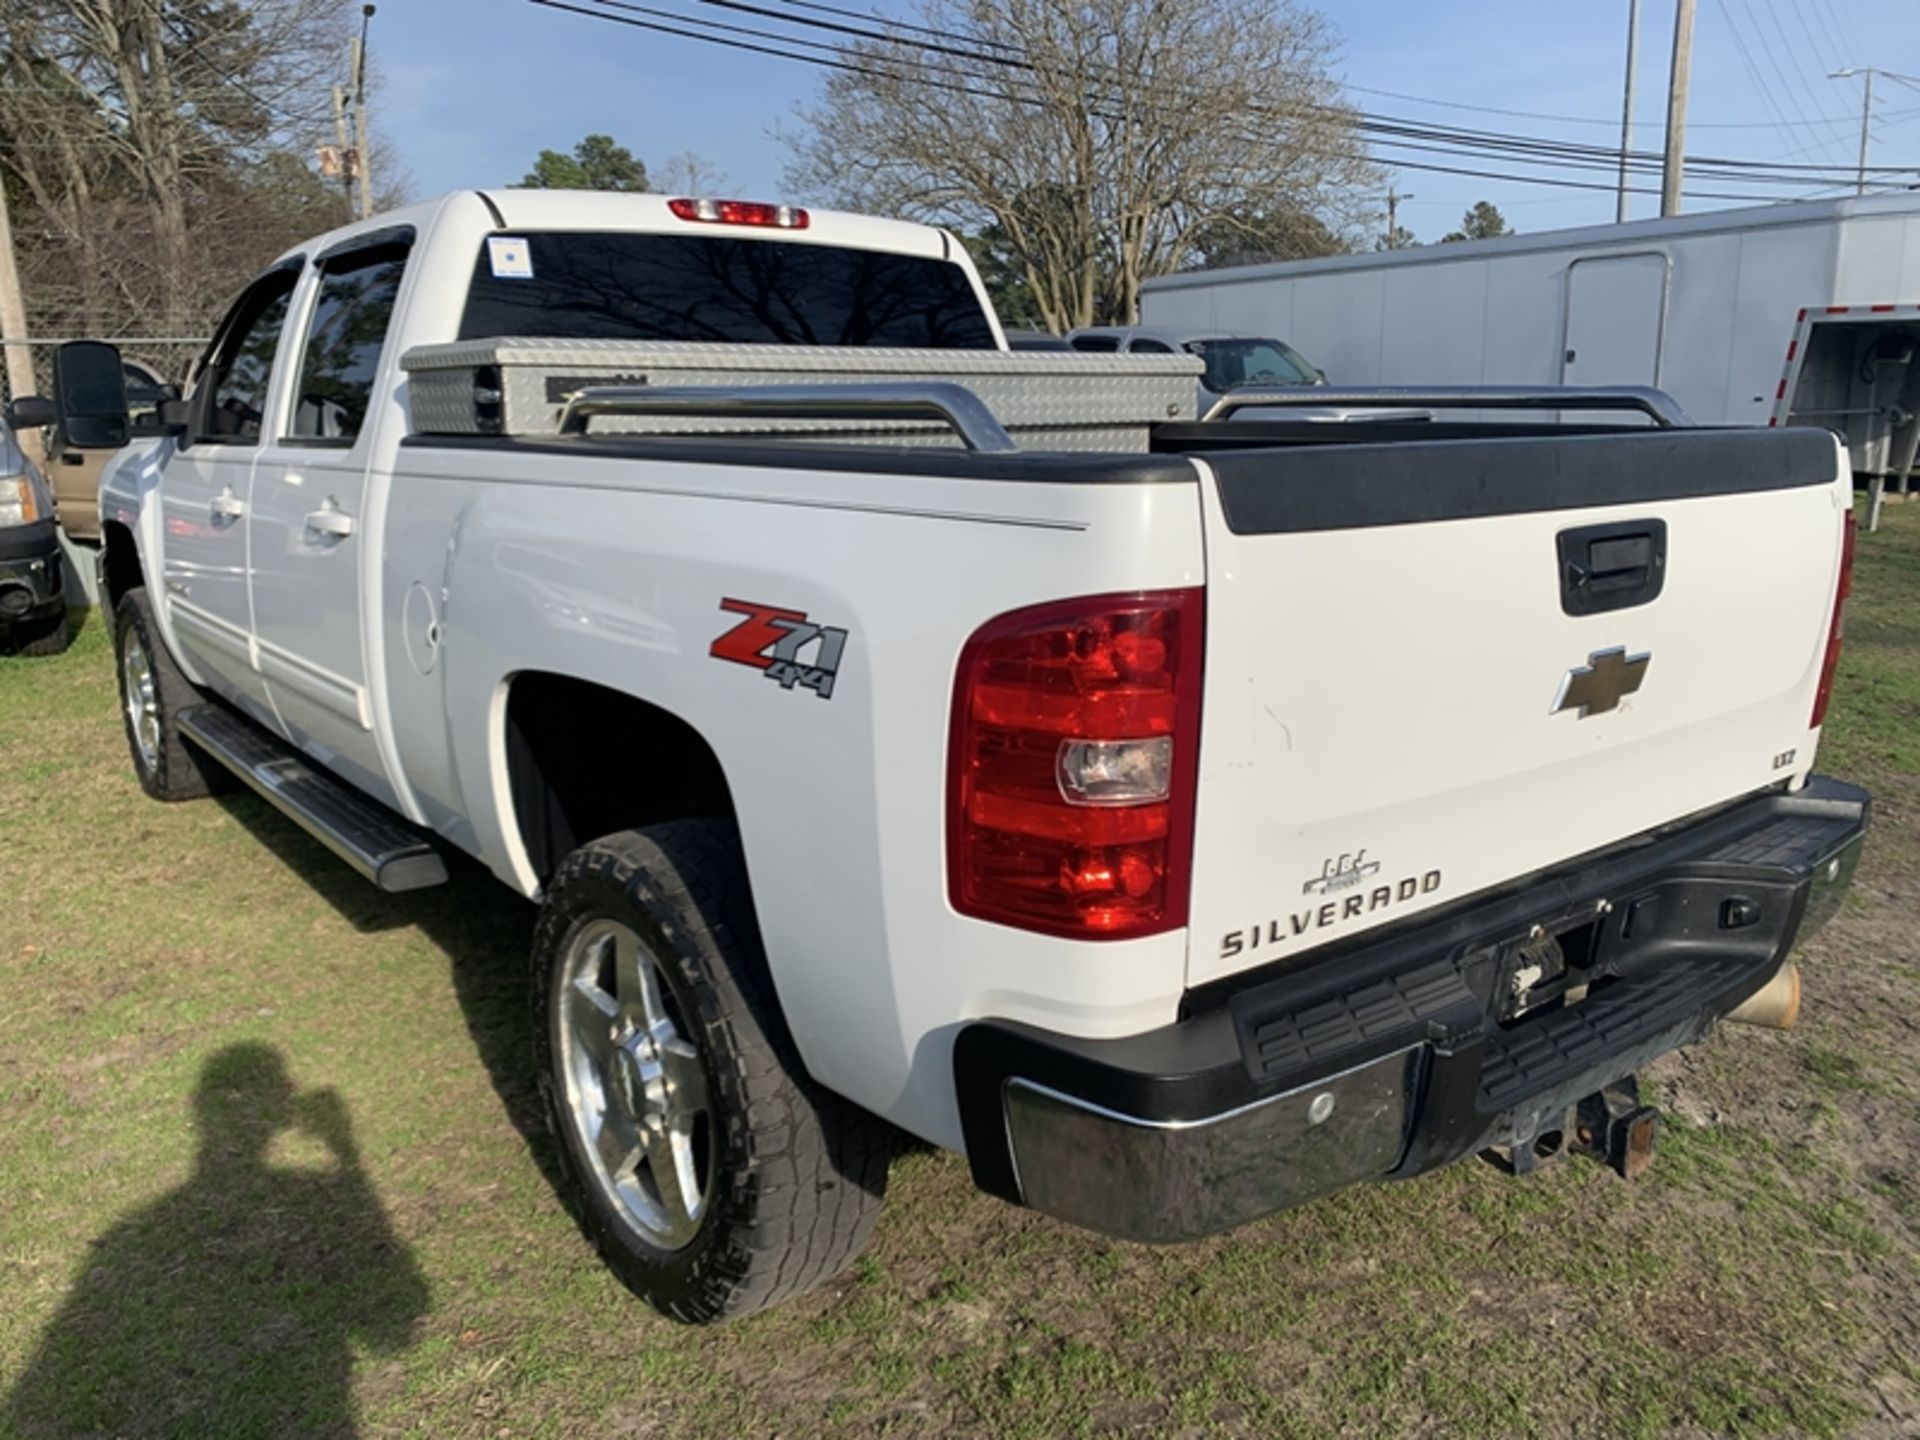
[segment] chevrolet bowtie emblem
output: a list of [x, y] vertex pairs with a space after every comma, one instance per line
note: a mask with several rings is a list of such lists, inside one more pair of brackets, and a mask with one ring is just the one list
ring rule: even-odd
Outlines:
[[1585, 666], [1574, 667], [1563, 677], [1551, 714], [1576, 708], [1579, 718], [1616, 709], [1623, 697], [1638, 692], [1651, 661], [1651, 652], [1628, 656], [1623, 646], [1591, 653]]

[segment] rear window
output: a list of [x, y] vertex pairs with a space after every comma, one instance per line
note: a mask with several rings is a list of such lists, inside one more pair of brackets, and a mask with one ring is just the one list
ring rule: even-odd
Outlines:
[[497, 267], [487, 245], [478, 254], [460, 331], [462, 340], [498, 336], [967, 349], [996, 349], [990, 325], [963, 268], [947, 261], [821, 245], [711, 235], [539, 232], [524, 235], [528, 263]]
[[1270, 339], [1223, 338], [1188, 342], [1185, 348], [1202, 359], [1204, 366], [1202, 382], [1206, 389], [1216, 394], [1223, 394], [1244, 385], [1310, 385], [1319, 382], [1319, 372], [1296, 352], [1282, 342]]

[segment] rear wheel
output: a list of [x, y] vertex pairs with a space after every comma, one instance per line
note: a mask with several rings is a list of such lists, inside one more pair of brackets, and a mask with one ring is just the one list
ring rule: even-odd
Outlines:
[[704, 1323], [757, 1311], [833, 1277], [864, 1248], [880, 1211], [891, 1150], [890, 1127], [808, 1080], [778, 1010], [760, 947], [736, 832], [730, 822], [692, 819], [619, 834], [583, 846], [563, 863], [549, 887], [534, 945], [534, 997], [543, 1089], [577, 1213], [610, 1267], [637, 1293], [676, 1319]]
[[179, 670], [159, 639], [145, 589], [135, 587], [122, 596], [115, 610], [115, 634], [122, 714], [135, 771], [143, 790], [156, 799], [175, 801], [203, 797], [218, 787], [226, 776], [216, 762], [193, 751], [178, 731], [177, 717], [184, 709], [201, 702], [198, 692]]

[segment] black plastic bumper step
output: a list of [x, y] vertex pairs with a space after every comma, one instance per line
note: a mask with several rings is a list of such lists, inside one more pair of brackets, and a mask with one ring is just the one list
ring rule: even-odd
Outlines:
[[181, 712], [178, 724], [186, 739], [215, 759], [381, 890], [401, 893], [447, 882], [445, 861], [421, 833], [400, 816], [303, 759], [293, 749], [252, 722], [220, 706], [207, 703]]

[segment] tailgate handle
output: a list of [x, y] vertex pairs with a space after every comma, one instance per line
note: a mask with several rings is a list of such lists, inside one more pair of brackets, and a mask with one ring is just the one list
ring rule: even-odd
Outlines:
[[1667, 531], [1665, 521], [1653, 518], [1567, 529], [1557, 535], [1562, 612], [1575, 617], [1629, 608], [1649, 603], [1661, 593], [1666, 569]]

